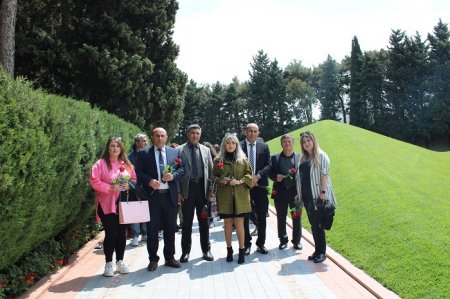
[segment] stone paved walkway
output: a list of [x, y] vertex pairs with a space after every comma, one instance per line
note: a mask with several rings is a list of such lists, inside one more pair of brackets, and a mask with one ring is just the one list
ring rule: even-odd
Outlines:
[[[233, 246], [236, 256], [232, 263], [225, 262], [226, 248], [222, 226], [224, 222], [220, 221], [210, 231], [211, 250], [215, 258], [213, 262], [204, 261], [201, 256], [198, 227], [195, 221], [193, 231], [193, 244], [189, 262], [182, 265], [182, 269], [175, 269], [164, 266], [162, 259], [156, 271], [152, 272], [147, 271], [148, 257], [145, 245], [142, 241], [139, 247], [130, 247], [128, 242], [124, 261], [130, 266], [130, 273], [109, 278], [102, 276], [104, 265], [103, 250], [94, 249], [95, 244], [101, 240], [102, 236], [91, 242], [73, 258], [71, 264], [52, 276], [43, 279], [22, 298], [74, 298], [81, 299], [114, 298], [241, 298], [249, 299], [254, 298], [368, 298], [398, 298], [398, 296], [383, 287], [336, 253], [332, 249], [328, 249], [328, 258], [323, 264], [316, 264], [306, 259], [314, 250], [309, 241], [313, 238], [304, 229], [303, 250], [295, 250], [291, 247], [285, 250], [279, 250], [276, 229], [276, 216], [271, 214], [268, 221], [266, 246], [269, 250], [269, 254], [263, 255], [255, 251], [246, 257], [246, 263], [237, 265], [237, 237], [233, 233]], [[176, 259], [181, 256], [181, 233], [176, 234]], [[162, 256], [162, 241], [160, 241], [159, 255]]]

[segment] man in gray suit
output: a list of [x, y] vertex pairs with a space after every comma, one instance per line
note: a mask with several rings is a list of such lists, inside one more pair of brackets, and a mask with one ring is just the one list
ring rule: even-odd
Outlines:
[[209, 223], [207, 217], [202, 218], [201, 214], [207, 204], [207, 200], [210, 184], [209, 182], [213, 165], [210, 149], [199, 143], [201, 135], [201, 129], [199, 125], [193, 124], [188, 127], [187, 132], [188, 141], [179, 147], [181, 158], [185, 167], [186, 174], [179, 183], [179, 202], [181, 206], [183, 217], [181, 246], [182, 244], [182, 254], [180, 260], [181, 264], [188, 262], [192, 243], [192, 230], [194, 211], [196, 211], [199, 226], [201, 247], [203, 254], [203, 259], [210, 261], [214, 259], [210, 251], [209, 232]]

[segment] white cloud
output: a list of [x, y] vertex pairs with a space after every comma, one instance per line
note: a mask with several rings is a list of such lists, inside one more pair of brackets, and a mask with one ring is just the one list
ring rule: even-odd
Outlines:
[[235, 75], [242, 81], [247, 80], [252, 58], [261, 48], [272, 59], [277, 59], [282, 68], [294, 59], [302, 60], [305, 66], [317, 65], [325, 60], [328, 54], [338, 61], [350, 54], [352, 37], [356, 35], [363, 51], [384, 48], [388, 45], [391, 29], [402, 29], [412, 36], [418, 30], [424, 39], [427, 33], [432, 32], [440, 17], [448, 24], [450, 13], [450, 1], [431, 0], [427, 1], [382, 0], [376, 1], [349, 0], [345, 1], [269, 0], [223, 0], [207, 1], [181, 0], [174, 31], [174, 39], [180, 47], [180, 54], [176, 64], [192, 79], [199, 83], [211, 83], [217, 81], [228, 84]]

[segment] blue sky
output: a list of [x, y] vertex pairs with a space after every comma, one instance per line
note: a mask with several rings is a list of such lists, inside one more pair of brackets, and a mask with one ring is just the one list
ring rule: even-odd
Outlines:
[[380, 0], [376, 1], [354, 0], [341, 1], [337, 0], [178, 0], [179, 6], [174, 32], [174, 40], [180, 47], [180, 54], [176, 62], [179, 68], [198, 83], [213, 83], [217, 81], [228, 84], [235, 76], [241, 81], [247, 80], [252, 58], [261, 49], [272, 59], [276, 59], [283, 68], [295, 59], [300, 60], [306, 66], [316, 66], [324, 61], [328, 54], [338, 61], [350, 54], [352, 37], [356, 35], [363, 51], [376, 50], [387, 47], [392, 29], [401, 29], [411, 36], [418, 31], [424, 40], [441, 18], [444, 23], [450, 23], [450, 1], [436, 0]]

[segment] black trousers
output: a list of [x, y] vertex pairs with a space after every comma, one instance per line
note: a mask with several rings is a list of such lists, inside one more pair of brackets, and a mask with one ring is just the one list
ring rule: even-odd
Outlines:
[[325, 231], [324, 229], [319, 227], [319, 218], [318, 211], [314, 209], [314, 205], [310, 205], [310, 207], [306, 209], [308, 216], [309, 221], [311, 225], [311, 228], [315, 245], [315, 254], [326, 254], [326, 242]]
[[160, 193], [156, 190], [149, 201], [150, 217], [150, 221], [148, 225], [147, 238], [147, 248], [150, 261], [159, 261], [159, 256], [157, 255], [159, 243], [158, 236], [158, 229], [159, 231], [161, 220], [164, 233], [164, 247], [163, 252], [165, 260], [168, 261], [174, 258], [175, 252], [175, 237], [177, 218], [177, 205], [174, 204], [170, 197], [169, 190], [165, 193]]
[[103, 244], [104, 253], [106, 262], [112, 262], [113, 253], [116, 252], [116, 261], [123, 260], [126, 244], [126, 233], [127, 225], [123, 225], [119, 223], [119, 215], [112, 213], [108, 214], [104, 214], [100, 204], [99, 204], [97, 208], [97, 212], [102, 222], [103, 227], [105, 231], [105, 238]]
[[[268, 203], [267, 190], [259, 187], [255, 187], [251, 189], [250, 194], [251, 200], [255, 201], [254, 202], [254, 212], [256, 213], [258, 222], [258, 235], [256, 243], [257, 246], [264, 246], [266, 238], [266, 220], [268, 209], [269, 201]], [[250, 234], [249, 223], [249, 217], [248, 215], [244, 218], [245, 240], [245, 247], [250, 247], [252, 243], [251, 242], [252, 238]]]
[[[296, 192], [295, 188], [287, 189], [281, 188], [279, 191], [279, 196], [274, 201], [277, 214], [277, 220], [278, 236], [280, 240], [280, 243], [288, 243], [288, 237], [286, 231], [286, 221], [288, 210], [295, 206], [294, 199]], [[292, 219], [293, 226], [292, 243], [296, 244], [300, 243], [301, 237], [301, 216], [295, 219]]]
[[202, 220], [201, 215], [203, 208], [207, 203], [207, 199], [205, 198], [204, 181], [195, 182], [191, 181], [189, 184], [189, 189], [188, 198], [184, 199], [181, 207], [183, 216], [181, 245], [183, 253], [188, 253], [191, 251], [192, 241], [192, 229], [194, 214], [195, 210], [198, 219], [200, 235], [200, 243], [203, 254], [204, 253], [210, 250], [209, 233], [209, 223], [208, 218]]

